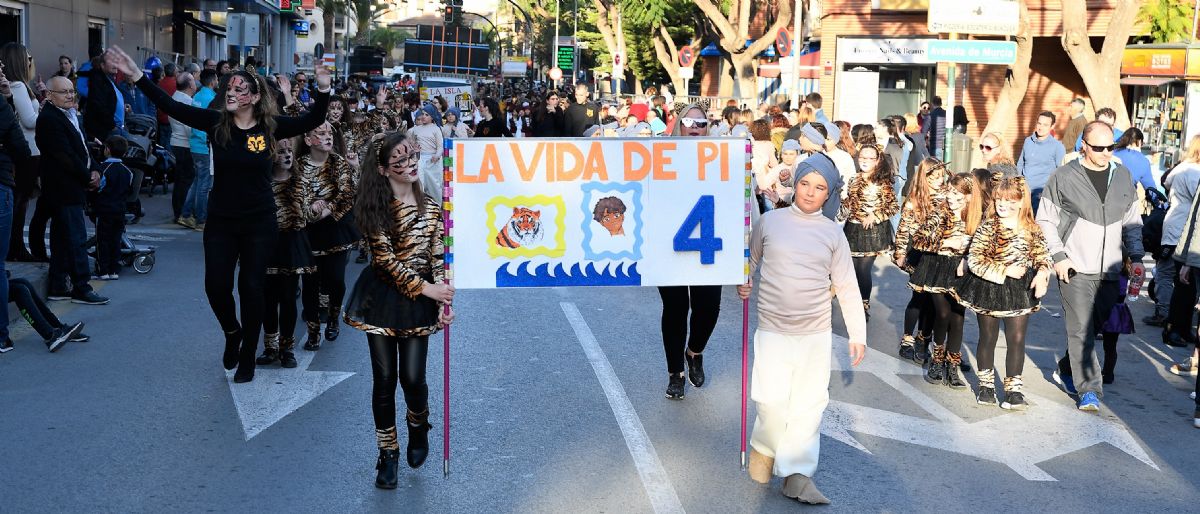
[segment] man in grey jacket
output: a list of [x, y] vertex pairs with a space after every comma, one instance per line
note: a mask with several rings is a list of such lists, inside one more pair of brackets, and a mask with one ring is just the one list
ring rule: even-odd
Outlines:
[[1083, 151], [1081, 157], [1055, 170], [1048, 180], [1041, 199], [1036, 220], [1043, 230], [1059, 281], [1061, 298], [1066, 320], [1067, 352], [1059, 362], [1057, 376], [1069, 393], [1079, 392], [1079, 410], [1099, 412], [1102, 383], [1101, 369], [1095, 350], [1095, 337], [1101, 320], [1105, 319], [1120, 296], [1118, 277], [1128, 256], [1133, 274], [1144, 274], [1139, 203], [1129, 170], [1111, 161], [1114, 144], [1112, 127], [1102, 122], [1091, 122], [1083, 130]]

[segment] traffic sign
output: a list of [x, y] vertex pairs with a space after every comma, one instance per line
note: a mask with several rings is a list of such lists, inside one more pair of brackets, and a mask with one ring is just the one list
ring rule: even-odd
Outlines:
[[929, 60], [937, 62], [971, 63], [976, 64], [1011, 65], [1016, 61], [1017, 43], [1008, 41], [952, 40], [929, 40], [927, 54]]
[[694, 68], [690, 67], [683, 67], [679, 69], [679, 75], [681, 79], [689, 80], [694, 77]]
[[678, 51], [678, 63], [681, 68], [691, 68], [694, 63], [694, 50], [689, 46], [685, 46]]
[[561, 79], [563, 75], [563, 70], [558, 67], [554, 67], [549, 70], [549, 78], [553, 81], [557, 81]]
[[1016, 35], [1019, 23], [1019, 0], [929, 0], [928, 15], [928, 31], [935, 33], [958, 33], [988, 35]]
[[776, 45], [777, 55], [781, 57], [791, 56], [793, 43], [793, 35], [786, 27], [782, 27], [778, 30], [775, 42]]
[[563, 46], [558, 48], [557, 63], [557, 67], [567, 70], [574, 70], [574, 59], [575, 47]]

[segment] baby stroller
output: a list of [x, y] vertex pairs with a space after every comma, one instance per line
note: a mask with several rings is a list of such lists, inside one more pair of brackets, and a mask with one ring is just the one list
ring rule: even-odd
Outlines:
[[[129, 238], [127, 233], [123, 233], [121, 237], [121, 244], [119, 262], [122, 266], [131, 267], [139, 274], [149, 273], [154, 268], [156, 247], [148, 245], [144, 246], [137, 245]], [[89, 257], [89, 266], [94, 274], [99, 274], [97, 263], [97, 250], [96, 235], [92, 235], [85, 243], [86, 251]], [[127, 221], [132, 215], [126, 214]]]
[[166, 194], [166, 182], [167, 172], [173, 165], [173, 157], [171, 152], [157, 144], [158, 130], [157, 120], [153, 116], [132, 114], [126, 117], [126, 129], [129, 134], [128, 140], [129, 148], [123, 159], [126, 165], [135, 173], [134, 184], [138, 185], [138, 189], [148, 186], [150, 196], [153, 196], [155, 186], [160, 185]]

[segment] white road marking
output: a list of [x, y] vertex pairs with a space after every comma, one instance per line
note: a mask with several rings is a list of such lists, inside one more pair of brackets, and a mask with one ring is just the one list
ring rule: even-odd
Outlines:
[[356, 373], [348, 372], [308, 371], [309, 367], [316, 353], [302, 350], [296, 353], [298, 368], [288, 369], [280, 368], [277, 364], [257, 367], [254, 380], [248, 383], [238, 384], [233, 382], [234, 370], [226, 371], [227, 379], [235, 406], [243, 427], [245, 440], [249, 440], [347, 378]]
[[[870, 373], [891, 386], [936, 419], [912, 416], [831, 399], [822, 424], [822, 433], [865, 452], [870, 451], [852, 436], [851, 431], [974, 457], [1004, 464], [1028, 481], [1056, 481], [1054, 477], [1039, 468], [1038, 464], [1099, 443], [1108, 443], [1154, 469], [1160, 470], [1125, 425], [1106, 416], [1080, 412], [1073, 406], [1026, 392], [1032, 406], [1022, 414], [1008, 413], [972, 423], [962, 419], [898, 375], [921, 375], [922, 370], [910, 362], [903, 361], [889, 354], [869, 348], [867, 357], [859, 367], [850, 366], [847, 338], [834, 334], [833, 370]], [[973, 401], [972, 393], [963, 391], [963, 401]], [[1037, 375], [1027, 369], [1026, 378]], [[996, 355], [997, 362], [1003, 362], [1003, 355]]]
[[653, 509], [657, 513], [683, 513], [684, 509], [674, 489], [638, 416], [604, 352], [599, 345], [589, 327], [573, 302], [560, 302], [560, 306], [572, 327], [605, 394], [623, 435]]

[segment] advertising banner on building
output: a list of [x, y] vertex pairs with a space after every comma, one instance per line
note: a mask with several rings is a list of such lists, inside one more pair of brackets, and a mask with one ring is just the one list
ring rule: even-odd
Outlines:
[[455, 140], [451, 152], [453, 181], [449, 198], [455, 287], [461, 289], [525, 287], [608, 286], [728, 285], [745, 283], [747, 224], [747, 152], [745, 140], [728, 138]]

